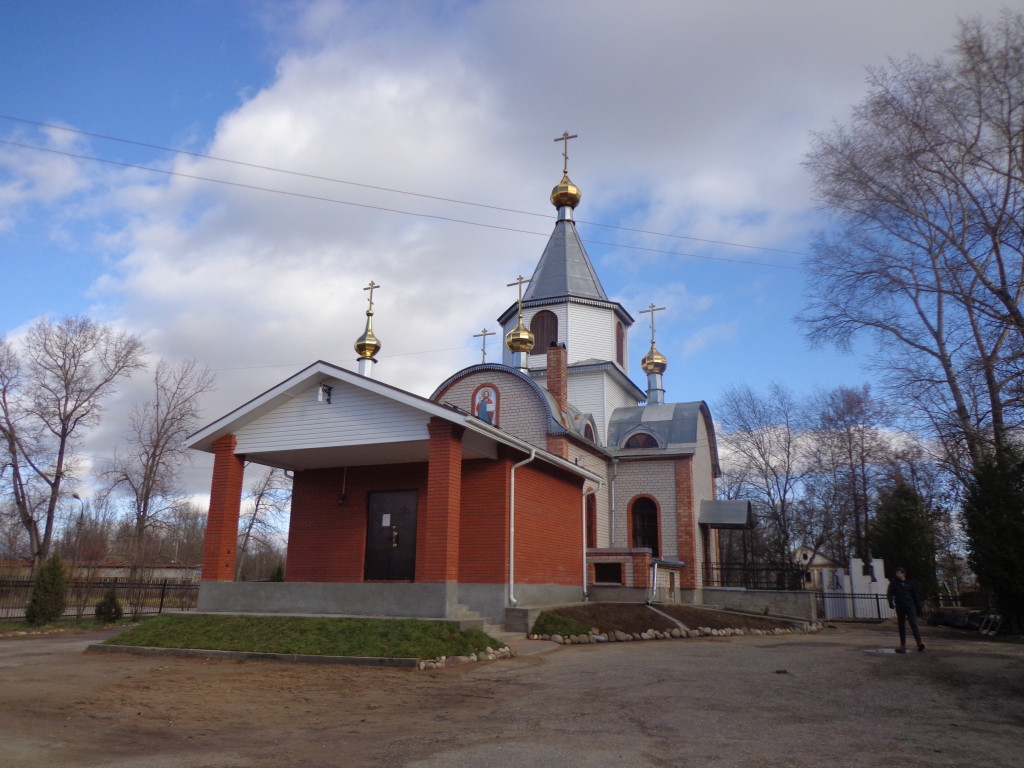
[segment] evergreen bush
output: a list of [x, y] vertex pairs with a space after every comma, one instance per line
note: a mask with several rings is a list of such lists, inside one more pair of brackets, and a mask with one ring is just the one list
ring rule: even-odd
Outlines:
[[123, 612], [121, 604], [117, 596], [116, 589], [112, 585], [105, 593], [102, 598], [95, 606], [95, 617], [98, 622], [113, 623], [121, 619]]
[[271, 573], [269, 577], [270, 582], [285, 582], [285, 572], [283, 563], [279, 562], [275, 568]]
[[58, 554], [54, 554], [37, 571], [32, 587], [30, 598], [25, 611], [25, 619], [28, 623], [38, 626], [50, 623], [62, 617], [66, 606], [68, 586], [67, 573]]

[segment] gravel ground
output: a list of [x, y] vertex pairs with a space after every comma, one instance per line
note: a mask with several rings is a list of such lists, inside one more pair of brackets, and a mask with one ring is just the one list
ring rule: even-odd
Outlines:
[[1019, 765], [1024, 744], [1024, 645], [986, 641], [975, 636], [925, 626], [926, 653], [894, 654], [895, 626], [840, 625], [814, 634], [672, 640], [564, 647], [532, 641], [521, 646], [527, 652], [515, 659], [424, 671], [82, 653], [110, 632], [0, 639], [0, 764], [6, 767], [217, 768], [288, 766], [407, 766], [411, 768], [506, 766], [727, 766], [769, 768]]

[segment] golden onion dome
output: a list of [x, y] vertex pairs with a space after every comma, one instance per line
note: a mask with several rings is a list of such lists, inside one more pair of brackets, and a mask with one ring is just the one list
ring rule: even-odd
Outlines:
[[656, 373], [661, 375], [667, 368], [668, 361], [653, 345], [641, 362], [641, 367], [644, 372], [648, 374]]
[[566, 206], [573, 208], [577, 207], [581, 200], [581, 192], [577, 186], [573, 184], [566, 173], [558, 184], [553, 188], [550, 199], [555, 208], [560, 208]]
[[524, 352], [529, 352], [533, 349], [535, 342], [534, 334], [529, 331], [522, 323], [521, 318], [516, 326], [505, 335], [505, 344], [512, 353]]
[[372, 310], [367, 310], [366, 315], [367, 317], [366, 328], [364, 332], [356, 341], [354, 347], [356, 351], [361, 359], [373, 359], [376, 354], [381, 349], [381, 343], [374, 334], [372, 328], [372, 318], [373, 314]]

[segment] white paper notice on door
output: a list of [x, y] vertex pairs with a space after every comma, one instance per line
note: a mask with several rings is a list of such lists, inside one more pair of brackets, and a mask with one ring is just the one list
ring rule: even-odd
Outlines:
[[381, 522], [382, 527], [389, 527], [391, 524], [391, 513], [386, 513], [382, 515], [382, 524]]

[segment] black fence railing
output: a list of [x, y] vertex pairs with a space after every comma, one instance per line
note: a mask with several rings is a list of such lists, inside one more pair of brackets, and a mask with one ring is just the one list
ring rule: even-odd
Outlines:
[[845, 618], [874, 620], [887, 619], [894, 615], [894, 611], [889, 607], [886, 595], [882, 594], [872, 593], [818, 592], [818, 612], [821, 617], [828, 620]]
[[[130, 581], [122, 578], [75, 579], [69, 582], [64, 618], [70, 619], [88, 618], [95, 616], [95, 606], [109, 588], [114, 587], [126, 617], [137, 618], [141, 616], [192, 610], [196, 607], [199, 586], [197, 582], [167, 579]], [[32, 580], [28, 578], [0, 578], [0, 621], [20, 621], [24, 619], [26, 607], [31, 595]]]
[[795, 591], [811, 588], [810, 572], [792, 564], [751, 564], [706, 562], [704, 568], [704, 586], [715, 587], [730, 587], [754, 590], [772, 590]]

